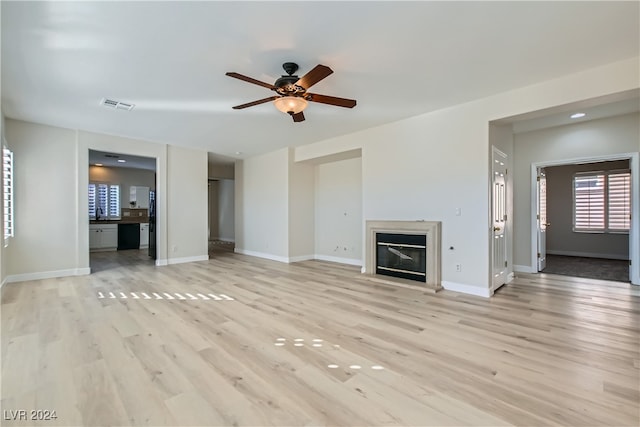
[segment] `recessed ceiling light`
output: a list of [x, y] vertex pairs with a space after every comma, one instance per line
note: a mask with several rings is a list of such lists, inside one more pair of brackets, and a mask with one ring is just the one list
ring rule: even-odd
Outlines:
[[574, 119], [581, 118], [587, 115], [585, 114], [587, 113], [575, 113], [571, 115], [570, 118]]
[[95, 163], [95, 166], [99, 166], [100, 167], [104, 165], [101, 163]]
[[235, 153], [236, 155], [240, 155], [243, 153], [240, 151], [236, 151]]
[[123, 159], [118, 159], [117, 162], [124, 163], [127, 161]]

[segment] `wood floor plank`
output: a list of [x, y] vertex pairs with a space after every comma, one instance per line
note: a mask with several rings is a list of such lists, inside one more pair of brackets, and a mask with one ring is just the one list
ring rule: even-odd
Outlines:
[[[436, 293], [369, 280], [354, 266], [315, 261], [286, 264], [225, 252], [215, 252], [209, 261], [154, 268], [141, 250], [92, 254], [92, 275], [7, 284], [1, 289], [2, 410], [39, 409], [56, 410], [58, 418], [36, 425], [184, 425], [286, 426], [309, 425], [479, 425], [637, 426], [640, 422], [640, 289], [627, 284], [540, 274], [521, 274], [489, 299], [447, 291]], [[16, 420], [3, 420], [3, 425], [26, 425]]]

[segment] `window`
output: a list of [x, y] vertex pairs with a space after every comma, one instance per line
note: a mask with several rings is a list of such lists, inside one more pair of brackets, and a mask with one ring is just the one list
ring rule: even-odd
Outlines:
[[629, 231], [630, 227], [631, 203], [631, 176], [629, 171], [604, 171], [575, 174], [574, 179], [574, 231], [581, 232], [591, 232], [624, 233]]
[[117, 184], [90, 183], [88, 188], [89, 210], [90, 219], [120, 219], [120, 186]]
[[13, 176], [13, 152], [3, 146], [3, 210], [4, 236], [5, 247], [10, 237], [14, 236], [14, 199]]

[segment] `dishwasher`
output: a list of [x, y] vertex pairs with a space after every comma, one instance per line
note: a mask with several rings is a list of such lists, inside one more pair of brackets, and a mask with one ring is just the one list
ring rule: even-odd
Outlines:
[[140, 241], [140, 224], [136, 223], [130, 224], [118, 224], [118, 241], [117, 250], [135, 249], [139, 249]]

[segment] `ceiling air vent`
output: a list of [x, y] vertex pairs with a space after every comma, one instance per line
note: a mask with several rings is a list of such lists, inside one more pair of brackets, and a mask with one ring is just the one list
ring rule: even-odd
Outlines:
[[101, 102], [101, 105], [111, 108], [124, 110], [129, 111], [133, 109], [135, 105], [114, 100], [105, 98], [103, 98]]

